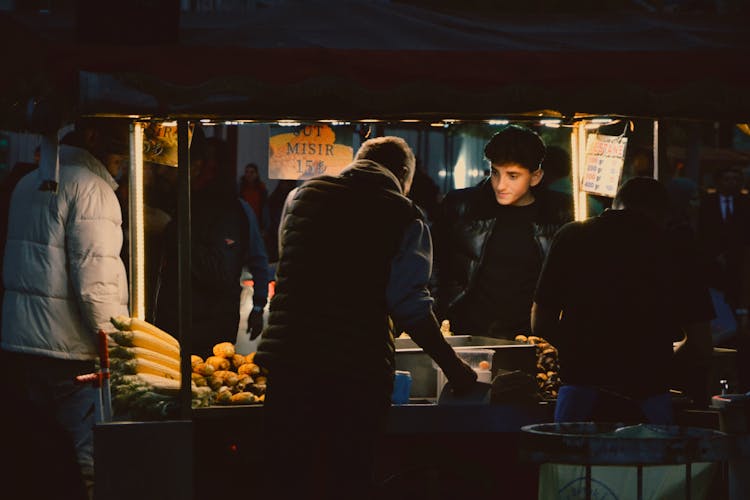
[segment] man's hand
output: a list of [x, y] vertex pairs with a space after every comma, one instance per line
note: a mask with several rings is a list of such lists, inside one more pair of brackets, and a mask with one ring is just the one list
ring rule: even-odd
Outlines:
[[460, 396], [467, 394], [474, 386], [477, 379], [477, 374], [469, 365], [459, 358], [457, 358], [457, 363], [447, 372], [445, 374], [451, 384], [455, 395]]
[[259, 336], [262, 331], [264, 327], [263, 313], [263, 309], [259, 307], [253, 307], [248, 319], [248, 323], [247, 332], [249, 335], [250, 340], [254, 340]]

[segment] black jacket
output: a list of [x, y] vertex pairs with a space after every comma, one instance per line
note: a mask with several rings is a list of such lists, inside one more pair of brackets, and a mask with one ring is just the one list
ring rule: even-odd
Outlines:
[[[192, 329], [189, 352], [204, 357], [212, 355], [212, 347], [219, 342], [235, 342], [238, 331], [241, 289], [240, 278], [249, 254], [249, 222], [237, 196], [219, 199], [201, 194], [194, 195], [191, 225], [192, 249], [192, 279], [191, 283], [192, 305]], [[179, 282], [177, 219], [173, 219], [164, 231], [164, 248], [160, 272], [160, 283], [156, 305], [155, 325], [175, 335], [181, 334], [178, 330], [178, 312]]]
[[281, 253], [277, 269], [275, 293], [271, 301], [269, 319], [255, 358], [257, 363], [278, 374], [306, 372], [358, 380], [373, 387], [386, 388], [389, 396], [394, 367], [394, 346], [388, 318], [386, 292], [392, 260], [397, 253], [407, 227], [418, 215], [413, 203], [403, 195], [395, 177], [378, 164], [368, 161], [357, 161], [337, 177], [326, 176], [308, 180], [296, 192], [287, 209], [281, 235]]
[[[475, 186], [449, 192], [441, 202], [436, 220], [433, 226], [433, 237], [435, 244], [435, 270], [433, 282], [433, 293], [436, 298], [438, 315], [441, 319], [447, 317], [448, 311], [470, 292], [475, 284], [478, 270], [484, 261], [486, 245], [495, 227], [498, 206], [489, 179]], [[534, 193], [538, 207], [538, 215], [533, 225], [533, 235], [538, 247], [540, 262], [544, 258], [555, 233], [564, 223], [572, 220], [572, 208], [556, 197], [557, 193], [541, 190]]]

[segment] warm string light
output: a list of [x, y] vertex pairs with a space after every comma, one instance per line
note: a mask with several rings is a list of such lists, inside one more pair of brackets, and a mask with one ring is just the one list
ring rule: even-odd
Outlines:
[[141, 319], [145, 319], [145, 246], [143, 164], [143, 126], [140, 122], [131, 123], [130, 132], [130, 141], [131, 147], [129, 181], [130, 268], [130, 302], [131, 316]]
[[575, 220], [580, 221], [586, 219], [587, 215], [587, 204], [586, 193], [581, 190], [581, 174], [585, 165], [586, 139], [586, 127], [584, 122], [578, 122], [573, 126], [571, 134], [571, 157], [572, 163], [571, 167], [572, 183], [572, 190], [574, 206], [574, 212]]

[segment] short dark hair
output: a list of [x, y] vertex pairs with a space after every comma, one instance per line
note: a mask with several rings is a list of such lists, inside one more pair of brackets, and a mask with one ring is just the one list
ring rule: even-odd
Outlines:
[[413, 152], [406, 141], [400, 137], [392, 136], [386, 136], [370, 139], [364, 142], [359, 149], [354, 160], [369, 160], [379, 164], [391, 171], [398, 179], [403, 180], [404, 175], [403, 168], [414, 169], [416, 160]]
[[665, 186], [659, 181], [649, 177], [638, 176], [628, 179], [618, 190], [614, 200], [614, 205], [620, 205], [626, 209], [641, 213], [653, 221], [658, 224], [663, 224], [669, 215], [670, 211], [670, 199], [669, 194]]
[[516, 163], [533, 172], [540, 167], [545, 155], [546, 147], [539, 134], [528, 128], [520, 125], [512, 124], [504, 126], [501, 130], [494, 134], [484, 149], [485, 158], [494, 164]]
[[81, 133], [87, 129], [92, 129], [98, 134], [98, 149], [104, 154], [115, 154], [130, 155], [129, 128], [130, 120], [119, 118], [91, 117], [81, 117], [76, 120], [75, 125], [75, 131]]
[[569, 177], [571, 170], [571, 157], [567, 150], [559, 146], [552, 145], [546, 148], [545, 156], [542, 165], [544, 172], [544, 180], [550, 182], [560, 178], [564, 178]]

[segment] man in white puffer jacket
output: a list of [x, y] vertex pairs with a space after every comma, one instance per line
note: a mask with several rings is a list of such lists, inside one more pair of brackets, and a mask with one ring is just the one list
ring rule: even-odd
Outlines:
[[56, 424], [70, 437], [88, 498], [93, 494], [93, 435], [96, 389], [89, 384], [75, 384], [74, 376], [92, 372], [98, 355], [97, 332], [114, 330], [109, 318], [118, 315], [128, 315], [128, 292], [126, 271], [120, 255], [123, 238], [121, 209], [115, 194], [117, 155], [127, 155], [127, 123], [89, 119], [78, 123], [76, 130], [64, 139], [59, 151], [60, 171], [57, 192], [39, 190], [41, 180], [36, 170], [21, 179], [12, 194], [3, 269], [5, 293], [2, 306], [2, 333], [3, 369], [13, 374], [17, 398], [32, 409], [55, 417]]

